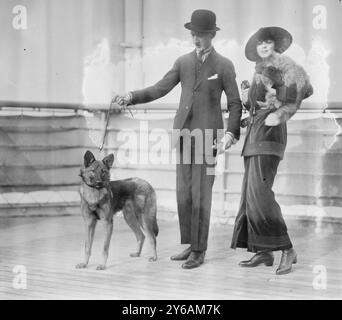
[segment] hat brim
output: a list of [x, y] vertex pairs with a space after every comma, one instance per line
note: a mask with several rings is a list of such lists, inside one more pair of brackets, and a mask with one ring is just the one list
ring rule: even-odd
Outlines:
[[197, 32], [209, 32], [218, 31], [221, 29], [217, 27], [210, 29], [203, 29], [195, 25], [194, 25], [190, 22], [186, 23], [185, 22], [184, 26], [186, 29]]
[[287, 50], [290, 46], [292, 42], [292, 35], [286, 30], [282, 28], [278, 27], [267, 27], [265, 28], [261, 28], [249, 38], [245, 48], [245, 55], [249, 61], [257, 61], [261, 59], [258, 54], [256, 48], [259, 39], [264, 39], [270, 37], [275, 43], [275, 52], [282, 53]]

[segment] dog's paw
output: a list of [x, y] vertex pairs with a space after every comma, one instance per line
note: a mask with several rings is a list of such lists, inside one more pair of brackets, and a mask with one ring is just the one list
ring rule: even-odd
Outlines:
[[155, 256], [153, 256], [148, 259], [149, 262], [153, 262], [157, 261], [157, 257]]
[[85, 263], [80, 263], [76, 265], [75, 268], [80, 269], [86, 268], [87, 266], [87, 264]]
[[140, 255], [140, 253], [136, 252], [134, 253], [132, 253], [131, 252], [130, 257], [139, 257]]
[[96, 268], [96, 270], [105, 270], [106, 268], [106, 266], [102, 264], [100, 266], [99, 264]]

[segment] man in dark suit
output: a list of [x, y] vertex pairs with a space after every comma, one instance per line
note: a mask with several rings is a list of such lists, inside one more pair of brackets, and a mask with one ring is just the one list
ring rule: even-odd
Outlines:
[[[186, 269], [198, 267], [203, 263], [207, 245], [210, 217], [212, 193], [214, 178], [215, 157], [217, 153], [223, 152], [240, 138], [240, 123], [242, 107], [236, 82], [234, 66], [230, 60], [217, 53], [212, 45], [212, 40], [219, 29], [216, 25], [216, 17], [214, 13], [208, 10], [197, 10], [192, 13], [191, 22], [185, 24], [185, 28], [189, 29], [195, 46], [195, 50], [178, 58], [169, 72], [158, 82], [154, 85], [141, 90], [130, 92], [122, 96], [116, 96], [115, 101], [121, 105], [146, 103], [164, 96], [180, 82], [182, 87], [180, 102], [174, 121], [173, 129], [177, 144], [178, 158], [176, 169], [176, 177], [177, 201], [181, 238], [181, 244], [191, 244], [186, 250], [171, 257], [171, 260], [185, 260], [182, 267]], [[223, 90], [226, 95], [229, 114], [227, 131], [223, 133], [223, 121], [220, 101]], [[211, 138], [211, 144], [207, 145]], [[221, 140], [220, 144], [215, 142]]]

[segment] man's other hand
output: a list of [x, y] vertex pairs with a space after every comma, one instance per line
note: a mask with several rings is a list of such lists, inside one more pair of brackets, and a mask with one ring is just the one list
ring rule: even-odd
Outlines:
[[214, 142], [213, 148], [216, 149], [217, 149], [217, 155], [224, 153], [224, 152], [232, 146], [233, 143], [234, 145], [234, 138], [232, 134], [228, 132], [226, 132], [224, 136], [220, 141], [218, 144], [216, 140]]

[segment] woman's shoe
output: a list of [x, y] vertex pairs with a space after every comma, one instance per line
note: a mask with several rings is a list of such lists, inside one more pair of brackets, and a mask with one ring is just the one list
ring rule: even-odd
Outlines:
[[279, 275], [290, 273], [292, 269], [292, 264], [298, 263], [297, 262], [297, 255], [294, 249], [292, 247], [291, 249], [282, 251], [282, 255], [281, 260], [279, 266], [276, 271], [276, 274]]
[[261, 264], [265, 264], [267, 266], [272, 266], [274, 262], [274, 257], [273, 252], [259, 252], [255, 254], [250, 260], [242, 261], [239, 264], [239, 266], [244, 267], [255, 267]]

